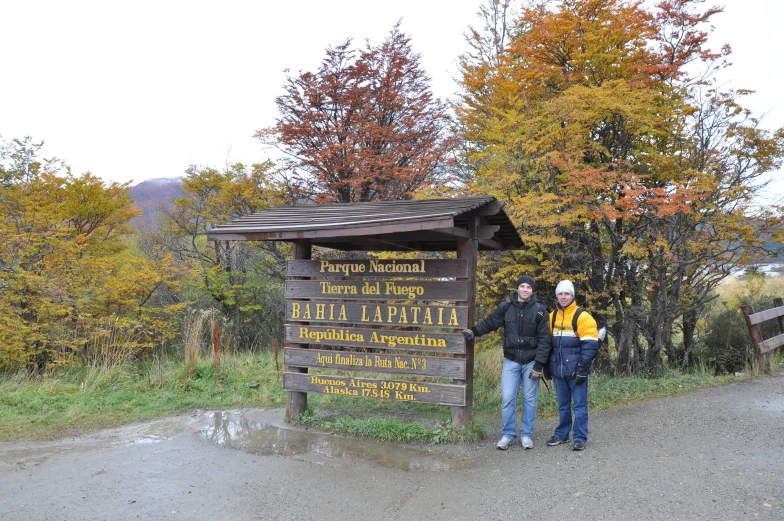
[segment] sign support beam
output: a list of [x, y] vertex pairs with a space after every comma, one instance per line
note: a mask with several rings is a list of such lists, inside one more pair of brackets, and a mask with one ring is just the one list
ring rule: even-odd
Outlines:
[[[471, 239], [457, 238], [457, 258], [467, 260], [467, 276], [466, 280], [468, 289], [467, 312], [467, 324], [475, 324], [476, 280], [478, 249], [477, 231], [479, 216], [473, 213], [469, 215], [467, 228]], [[457, 428], [465, 428], [471, 425], [473, 413], [473, 384], [474, 362], [474, 340], [466, 341], [466, 352], [465, 356], [466, 366], [466, 380], [455, 380], [454, 384], [464, 384], [466, 391], [465, 406], [452, 406], [452, 427]]]
[[[288, 391], [285, 418], [290, 419], [295, 418], [304, 413], [307, 407], [307, 392], [293, 391]], [[293, 241], [292, 250], [292, 257], [296, 260], [310, 260], [312, 255], [312, 246], [310, 241], [306, 239]], [[308, 373], [307, 367], [289, 367], [287, 372], [296, 373]], [[287, 344], [287, 347], [298, 348], [306, 348], [309, 346], [302, 344]], [[292, 279], [301, 279], [305, 277], [292, 277]]]

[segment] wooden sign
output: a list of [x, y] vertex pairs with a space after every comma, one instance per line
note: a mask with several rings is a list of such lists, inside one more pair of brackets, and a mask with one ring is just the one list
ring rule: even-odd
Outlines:
[[302, 373], [284, 372], [283, 377], [283, 389], [289, 391], [312, 392], [335, 395], [429, 403], [454, 406], [464, 406], [466, 394], [465, 386], [459, 385], [411, 382], [396, 380], [388, 380]]
[[467, 306], [412, 305], [368, 304], [358, 303], [332, 302], [319, 302], [287, 300], [286, 305], [286, 322], [316, 322], [347, 323], [373, 325], [387, 325], [417, 327], [465, 328], [467, 324]]
[[465, 379], [466, 359], [445, 358], [403, 354], [362, 353], [356, 352], [285, 348], [284, 353], [284, 363], [289, 366], [300, 367], [326, 368], [343, 370], [406, 374], [457, 379]]
[[358, 278], [381, 277], [430, 278], [467, 278], [467, 259], [421, 259], [399, 260], [372, 260], [287, 260], [287, 277], [332, 278], [339, 277]]
[[435, 333], [420, 331], [399, 331], [378, 329], [348, 328], [325, 326], [317, 326], [309, 325], [285, 325], [285, 342], [296, 344], [320, 344], [334, 346], [341, 346], [391, 349], [413, 351], [444, 352], [449, 353], [465, 353], [465, 339], [461, 333]]
[[381, 300], [385, 301], [396, 300], [437, 301], [467, 301], [467, 282], [430, 282], [391, 280], [373, 281], [323, 280], [319, 281], [287, 280], [285, 287], [285, 297], [295, 299], [337, 299], [346, 300]]

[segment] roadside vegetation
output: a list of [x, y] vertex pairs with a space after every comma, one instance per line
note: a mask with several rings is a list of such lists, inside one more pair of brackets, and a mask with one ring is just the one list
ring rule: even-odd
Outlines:
[[[203, 353], [196, 357], [193, 374], [189, 376], [189, 362], [182, 352], [155, 359], [134, 362], [128, 361], [110, 367], [64, 368], [50, 375], [32, 378], [23, 373], [3, 374], [0, 380], [0, 441], [53, 439], [129, 423], [185, 413], [194, 409], [220, 409], [254, 407], [285, 408], [286, 394], [281, 387], [281, 375], [271, 352], [223, 354], [219, 371], [215, 371], [214, 356]], [[501, 349], [496, 348], [479, 351], [476, 358], [474, 423], [466, 430], [451, 429], [449, 407], [393, 401], [358, 399], [309, 394], [309, 410], [292, 423], [301, 427], [318, 429], [345, 435], [367, 437], [385, 441], [439, 443], [473, 441], [486, 436], [486, 423], [497, 422], [500, 409], [500, 379]], [[589, 379], [591, 411], [609, 409], [647, 400], [753, 378], [752, 372], [715, 375], [713, 370], [704, 369], [687, 371], [667, 371], [656, 379], [638, 376], [618, 377], [596, 374]], [[540, 386], [539, 419], [557, 418], [556, 397], [551, 383], [549, 390]], [[777, 369], [782, 361], [780, 356], [773, 361]]]

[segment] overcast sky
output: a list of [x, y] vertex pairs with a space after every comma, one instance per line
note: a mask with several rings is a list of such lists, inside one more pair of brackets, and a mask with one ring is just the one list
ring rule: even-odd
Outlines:
[[[272, 124], [276, 115], [274, 98], [281, 93], [287, 67], [293, 72], [316, 69], [328, 45], [338, 45], [351, 35], [359, 45], [366, 37], [378, 44], [399, 19], [433, 81], [434, 93], [444, 99], [454, 95], [455, 57], [467, 48], [462, 35], [468, 25], [481, 25], [476, 13], [483, 0], [397, 0], [393, 2], [373, 2], [366, 0], [230, 1], [156, 1], [0, 0], [0, 41], [4, 73], [0, 85], [0, 136], [5, 139], [28, 136], [45, 141], [44, 156], [64, 158], [76, 174], [90, 171], [107, 180], [140, 182], [144, 179], [180, 176], [189, 164], [222, 167], [228, 162], [256, 163], [267, 157], [260, 143], [251, 137], [256, 130]], [[732, 69], [721, 78], [724, 85], [758, 91], [745, 104], [759, 113], [766, 113], [764, 126], [771, 129], [784, 125], [784, 74], [781, 69], [781, 51], [784, 47], [784, 2], [777, 0], [724, 0], [725, 13], [714, 17], [713, 48], [727, 42], [733, 47]], [[772, 193], [784, 196], [784, 180], [776, 180]]]

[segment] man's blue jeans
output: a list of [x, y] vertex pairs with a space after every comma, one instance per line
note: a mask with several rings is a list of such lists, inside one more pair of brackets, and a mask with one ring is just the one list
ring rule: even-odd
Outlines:
[[[573, 440], [587, 442], [588, 436], [588, 384], [587, 380], [579, 386], [575, 385], [575, 379], [566, 379], [553, 377], [554, 384], [557, 394], [559, 417], [559, 423], [553, 435], [562, 440], [567, 440], [573, 427]], [[573, 402], [574, 422], [572, 418], [572, 400]]]
[[502, 434], [514, 437], [517, 433], [517, 420], [516, 416], [517, 396], [521, 383], [523, 388], [523, 402], [520, 435], [531, 437], [535, 423], [538, 395], [539, 380], [528, 378], [534, 365], [534, 361], [524, 365], [519, 364], [504, 358], [501, 380], [502, 406], [502, 419], [503, 423]]

